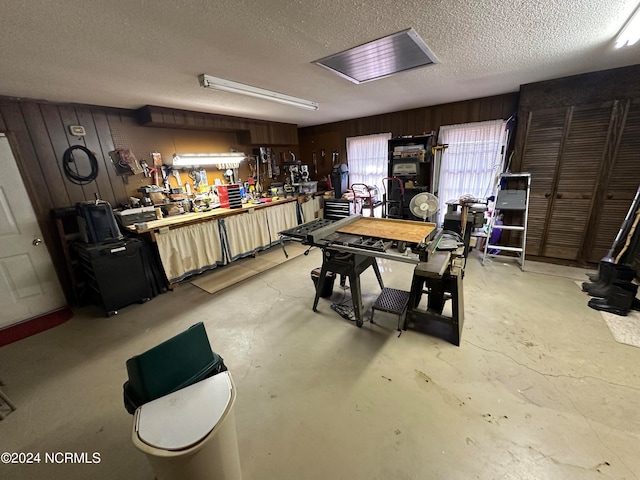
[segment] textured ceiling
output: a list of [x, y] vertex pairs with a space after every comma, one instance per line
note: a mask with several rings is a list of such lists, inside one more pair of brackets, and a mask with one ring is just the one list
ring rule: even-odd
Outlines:
[[[640, 46], [614, 50], [614, 38], [635, 8], [638, 0], [402, 0], [386, 1], [364, 0], [260, 0], [81, 0], [3, 0], [0, 18], [0, 95], [130, 108], [153, 105], [294, 123], [305, 126], [516, 91], [519, 85], [558, 77], [640, 63]], [[351, 83], [314, 64], [315, 60], [412, 26], [441, 63], [361, 85]], [[312, 112], [234, 94], [202, 89], [196, 76], [205, 73], [319, 102], [321, 110]]]

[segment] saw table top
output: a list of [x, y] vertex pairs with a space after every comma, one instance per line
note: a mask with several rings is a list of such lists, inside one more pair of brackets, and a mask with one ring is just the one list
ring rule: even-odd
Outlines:
[[420, 243], [436, 229], [436, 224], [433, 223], [381, 218], [362, 217], [354, 222], [338, 229], [338, 232], [385, 239], [397, 241], [403, 241], [413, 243]]

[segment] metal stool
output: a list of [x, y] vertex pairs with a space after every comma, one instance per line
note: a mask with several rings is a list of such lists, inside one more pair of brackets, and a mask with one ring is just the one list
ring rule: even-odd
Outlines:
[[375, 310], [378, 310], [398, 315], [398, 326], [397, 330], [401, 331], [405, 318], [410, 295], [410, 292], [400, 290], [391, 288], [383, 288], [381, 293], [372, 307], [370, 322], [374, 323], [373, 318]]
[[[6, 395], [0, 389], [0, 399], [10, 407], [10, 411], [12, 411], [16, 410], [16, 407]], [[0, 410], [0, 420], [3, 420], [6, 416], [7, 415], [3, 414]]]

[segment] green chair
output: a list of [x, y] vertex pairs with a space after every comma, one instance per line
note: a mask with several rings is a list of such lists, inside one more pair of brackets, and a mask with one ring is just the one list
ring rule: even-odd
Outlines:
[[181, 333], [146, 351], [127, 360], [126, 365], [129, 379], [124, 384], [124, 406], [131, 415], [141, 405], [227, 370], [223, 360], [219, 355], [212, 351], [204, 325], [200, 322]]

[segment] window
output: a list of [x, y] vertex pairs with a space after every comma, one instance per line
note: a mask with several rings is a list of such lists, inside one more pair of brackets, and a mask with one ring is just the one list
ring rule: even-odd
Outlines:
[[438, 142], [443, 145], [449, 144], [442, 155], [437, 193], [440, 201], [439, 223], [442, 224], [447, 207], [446, 203], [452, 200], [456, 201], [463, 196], [485, 199], [492, 194], [495, 176], [503, 170], [503, 148], [506, 142], [508, 131], [504, 120], [483, 122], [444, 126], [440, 128]]
[[355, 137], [350, 137], [346, 139], [347, 151], [347, 155], [349, 166], [349, 184], [362, 183], [369, 186], [377, 186], [382, 196], [383, 184], [382, 179], [388, 176], [388, 140], [391, 139], [391, 133], [385, 133]]

